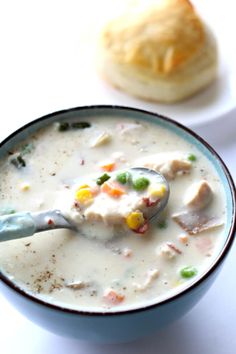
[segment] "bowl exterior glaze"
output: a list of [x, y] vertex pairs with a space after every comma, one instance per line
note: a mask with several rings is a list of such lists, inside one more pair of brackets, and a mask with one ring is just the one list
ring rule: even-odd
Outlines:
[[231, 177], [227, 169], [216, 153], [200, 138], [186, 128], [175, 122], [155, 114], [131, 108], [108, 106], [92, 106], [90, 107], [80, 107], [54, 113], [27, 124], [9, 137], [0, 145], [0, 158], [13, 146], [39, 128], [60, 120], [73, 118], [84, 119], [90, 116], [101, 116], [134, 118], [156, 123], [173, 131], [196, 146], [214, 165], [225, 189], [227, 204], [227, 224], [225, 228], [225, 243], [218, 257], [213, 263], [210, 269], [205, 272], [201, 278], [180, 293], [159, 303], [136, 309], [113, 313], [99, 314], [65, 309], [59, 306], [51, 305], [40, 300], [25, 292], [12, 282], [0, 271], [0, 289], [9, 301], [30, 320], [56, 334], [94, 342], [127, 342], [151, 334], [178, 319], [186, 313], [197, 303], [210, 287], [220, 270], [233, 241], [235, 230], [235, 188]]

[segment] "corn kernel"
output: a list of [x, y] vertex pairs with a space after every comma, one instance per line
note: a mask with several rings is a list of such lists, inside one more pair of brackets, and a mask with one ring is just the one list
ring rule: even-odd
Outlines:
[[93, 202], [93, 196], [91, 190], [88, 188], [81, 188], [83, 189], [78, 189], [75, 196], [76, 200], [82, 204], [89, 204]]
[[154, 186], [151, 186], [148, 190], [149, 195], [152, 197], [156, 197], [161, 198], [165, 195], [166, 191], [166, 186], [163, 184], [158, 184]]
[[143, 216], [143, 213], [139, 211], [136, 211], [129, 214], [126, 219], [126, 222], [129, 228], [135, 230], [137, 229], [144, 224], [145, 220]]
[[28, 191], [30, 188], [30, 184], [26, 182], [25, 182], [21, 184], [20, 187], [21, 191]]
[[85, 184], [81, 185], [79, 188], [78, 186], [78, 190], [86, 188], [89, 188], [89, 185], [88, 184]]

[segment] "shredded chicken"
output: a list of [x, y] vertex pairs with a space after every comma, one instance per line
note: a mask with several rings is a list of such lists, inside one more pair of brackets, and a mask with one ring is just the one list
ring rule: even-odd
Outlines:
[[139, 291], [144, 291], [148, 289], [153, 283], [154, 280], [158, 278], [159, 274], [160, 274], [158, 269], [152, 269], [147, 272], [147, 277], [145, 281], [142, 285], [137, 283], [133, 283], [133, 286]]

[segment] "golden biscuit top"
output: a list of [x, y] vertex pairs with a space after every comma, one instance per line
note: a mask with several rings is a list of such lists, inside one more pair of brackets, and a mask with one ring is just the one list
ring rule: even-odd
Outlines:
[[103, 46], [116, 62], [138, 68], [147, 69], [156, 74], [162, 74], [167, 75], [177, 70], [199, 50], [201, 49], [204, 43], [204, 26], [195, 11], [191, 3], [187, 0], [162, 0], [153, 5], [141, 10], [135, 9], [130, 13], [116, 19], [109, 23], [104, 30], [102, 37]]

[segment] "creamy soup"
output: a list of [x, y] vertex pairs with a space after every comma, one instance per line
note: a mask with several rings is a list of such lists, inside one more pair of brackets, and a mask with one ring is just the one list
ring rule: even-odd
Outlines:
[[[0, 167], [0, 211], [2, 215], [23, 211], [41, 211], [58, 208], [69, 219], [77, 222], [79, 231], [65, 230], [52, 230], [19, 240], [0, 242], [0, 268], [13, 281], [28, 293], [47, 302], [74, 309], [100, 311], [115, 311], [127, 308], [135, 308], [167, 298], [178, 292], [202, 275], [217, 256], [222, 240], [226, 218], [226, 203], [223, 188], [211, 163], [192, 145], [167, 129], [150, 122], [121, 118], [94, 117], [84, 121], [75, 120], [54, 123], [38, 131], [13, 149], [1, 160]], [[146, 215], [147, 210], [160, 200], [166, 192], [165, 187], [151, 179], [146, 182], [144, 176], [129, 176], [130, 167], [147, 167], [160, 172], [169, 181], [170, 193], [168, 205], [159, 217], [149, 224]], [[119, 233], [117, 226], [122, 225], [125, 232]], [[80, 229], [80, 224], [86, 228], [86, 234]], [[48, 220], [48, 224], [53, 224], [53, 220]]]

